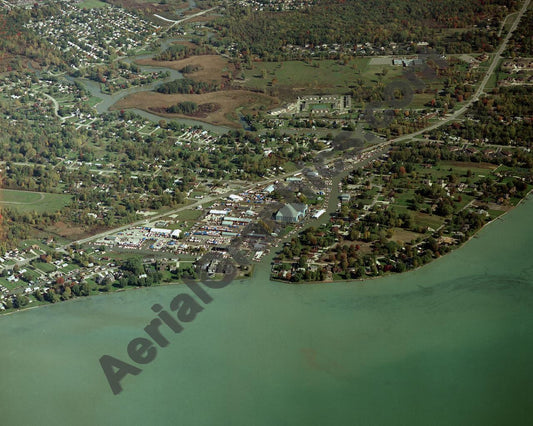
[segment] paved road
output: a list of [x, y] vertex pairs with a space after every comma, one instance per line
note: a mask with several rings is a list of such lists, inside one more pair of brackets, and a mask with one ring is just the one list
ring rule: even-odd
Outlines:
[[435, 129], [450, 122], [455, 120], [460, 116], [475, 102], [476, 102], [483, 93], [488, 82], [495, 70], [500, 60], [510, 38], [513, 32], [517, 27], [523, 15], [526, 11], [531, 0], [526, 0], [521, 9], [518, 15], [506, 36], [495, 53], [489, 68], [473, 96], [472, 96], [468, 102], [459, 109], [441, 121], [433, 124], [421, 130], [389, 141], [389, 143], [403, 141]]
[[[496, 68], [511, 36], [517, 27], [531, 0], [526, 0], [513, 24], [496, 52], [488, 69], [478, 88], [470, 100], [458, 110], [453, 113], [441, 121], [433, 124], [419, 131], [380, 143], [381, 147], [385, 147], [391, 145], [392, 143], [407, 140], [437, 128], [457, 119], [461, 115], [475, 102], [479, 99]], [[152, 216], [148, 219], [144, 219], [85, 238], [73, 242], [57, 248], [62, 251], [72, 244], [84, 244], [136, 226], [141, 226], [169, 215], [226, 197], [235, 191], [231, 190], [223, 193], [207, 197], [197, 202], [169, 211]], [[286, 177], [293, 175], [298, 172], [291, 172], [251, 184], [240, 191], [245, 191], [261, 185], [266, 185], [277, 180], [282, 180]], [[184, 18], [172, 24], [167, 30], [180, 22], [206, 13], [217, 8], [212, 8]], [[32, 258], [19, 262], [20, 265], [29, 262]], [[333, 158], [328, 161], [331, 163], [339, 158]], [[368, 151], [376, 147], [374, 146], [363, 151]]]
[[169, 22], [173, 22], [170, 26], [165, 29], [165, 32], [167, 32], [176, 25], [191, 19], [205, 14], [217, 9], [218, 7], [219, 6], [215, 6], [215, 7], [195, 13], [196, 14], [189, 15], [179, 20], [170, 20], [162, 17], [158, 15], [153, 15], [161, 19]]
[[501, 37], [503, 31], [505, 27], [505, 25], [508, 19], [512, 16], [516, 14], [517, 12], [509, 14], [505, 17], [501, 25], [500, 29], [498, 33], [498, 37]]
[[[475, 102], [477, 101], [484, 90], [491, 76], [494, 72], [511, 36], [512, 32], [516, 29], [531, 0], [527, 0], [524, 4], [508, 33], [495, 54], [491, 64], [486, 74], [475, 93], [472, 97], [465, 105], [443, 120], [419, 131], [406, 135], [381, 143], [383, 147], [391, 144], [418, 136], [426, 132], [437, 128], [457, 119], [461, 115]], [[167, 212], [152, 216], [148, 219], [143, 219], [136, 222], [79, 240], [74, 243], [84, 244], [127, 229], [134, 226], [140, 226], [150, 221], [151, 222], [166, 216], [180, 212], [224, 197], [230, 195], [233, 191], [229, 191], [224, 193], [210, 196], [192, 204]], [[277, 180], [282, 180], [286, 177], [293, 175], [298, 172], [292, 172], [282, 175], [267, 179], [261, 182], [252, 184], [241, 190], [245, 191], [261, 185], [266, 185]], [[199, 13], [194, 15], [202, 14], [214, 9], [214, 8]], [[331, 159], [330, 162], [336, 161]], [[191, 15], [189, 18], [195, 16]]]
[[57, 100], [48, 94], [44, 93], [41, 94], [43, 95], [52, 101], [54, 108], [54, 113], [62, 122], [65, 121], [66, 118], [63, 117], [59, 115], [58, 110], [59, 112], [59, 105]]

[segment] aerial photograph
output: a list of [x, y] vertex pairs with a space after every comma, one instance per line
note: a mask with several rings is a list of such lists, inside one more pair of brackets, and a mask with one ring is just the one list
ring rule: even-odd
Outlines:
[[529, 0], [0, 0], [0, 425], [33, 426], [177, 425], [204, 426], [527, 426], [533, 424], [533, 9]]

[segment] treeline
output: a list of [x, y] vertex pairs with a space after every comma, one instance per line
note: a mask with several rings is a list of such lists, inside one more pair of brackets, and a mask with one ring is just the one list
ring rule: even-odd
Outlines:
[[15, 248], [20, 240], [30, 238], [35, 229], [41, 229], [56, 222], [63, 217], [63, 213], [60, 211], [46, 213], [26, 212], [21, 212], [13, 208], [4, 207], [0, 207], [0, 255], [11, 249]]
[[[312, 6], [300, 10], [280, 13], [274, 12], [252, 12], [249, 8], [236, 6], [229, 8], [227, 16], [214, 22], [215, 29], [219, 30], [222, 37], [238, 44], [239, 50], [263, 57], [275, 55], [289, 45], [313, 48], [325, 44], [351, 45], [369, 43], [380, 46], [396, 43], [408, 43], [420, 41], [428, 41], [431, 47], [440, 48], [455, 42], [454, 51], [475, 51], [492, 49], [497, 39], [492, 33], [498, 31], [498, 26], [505, 15], [516, 8], [517, 2], [513, 0], [504, 0], [483, 2], [455, 0], [422, 2], [413, 0], [403, 0], [392, 2], [385, 0], [370, 0], [363, 2], [356, 0], [323, 0]], [[475, 26], [480, 29], [463, 34], [459, 31], [455, 32], [447, 31], [445, 40], [440, 29], [471, 28]]]
[[181, 102], [173, 105], [166, 109], [168, 113], [189, 114], [193, 114], [198, 111], [198, 106], [199, 105], [194, 102], [186, 101], [185, 102]]
[[179, 70], [182, 74], [186, 74], [193, 73], [199, 71], [203, 69], [203, 67], [199, 65], [189, 64]]
[[173, 44], [165, 50], [154, 56], [153, 60], [166, 61], [170, 61], [183, 59], [192, 56], [213, 54], [216, 53], [210, 46], [206, 45], [191, 45]]
[[220, 88], [219, 84], [214, 82], [210, 83], [200, 81], [196, 81], [188, 78], [184, 78], [180, 79], [177, 79], [173, 81], [159, 85], [157, 88], [157, 92], [167, 94], [199, 94], [216, 91]]
[[407, 143], [393, 146], [393, 148], [390, 152], [391, 165], [387, 166], [388, 163], [382, 163], [382, 165], [376, 166], [376, 170], [381, 173], [387, 173], [391, 171], [398, 174], [400, 165], [404, 162], [408, 173], [410, 172], [410, 163], [420, 163], [435, 164], [439, 161], [451, 161], [472, 162], [476, 163], [485, 162], [496, 164], [503, 164], [510, 167], [516, 167], [528, 169], [533, 168], [533, 156], [529, 153], [521, 149], [516, 149], [509, 148], [509, 150], [496, 152], [492, 149], [488, 149], [484, 151], [470, 148], [458, 149], [453, 145], [431, 141], [421, 143]]
[[523, 16], [521, 21], [517, 28], [512, 35], [507, 46], [506, 54], [513, 57], [516, 56], [524, 56], [531, 57], [533, 54], [533, 9], [530, 8]]

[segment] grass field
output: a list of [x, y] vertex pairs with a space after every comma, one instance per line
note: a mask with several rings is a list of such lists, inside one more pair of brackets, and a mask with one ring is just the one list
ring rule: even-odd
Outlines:
[[[370, 58], [355, 58], [343, 64], [336, 60], [324, 60], [308, 63], [301, 61], [271, 62], [261, 62], [253, 64], [253, 68], [244, 70], [244, 87], [264, 90], [268, 87], [278, 88], [289, 96], [293, 96], [299, 92], [325, 92], [335, 94], [345, 93], [352, 87], [361, 82], [365, 85], [374, 85], [381, 81], [384, 85], [402, 75], [401, 67], [395, 67], [387, 65], [369, 66]], [[381, 76], [382, 70], [385, 70], [385, 75]]]
[[109, 5], [108, 4], [98, 0], [82, 0], [78, 5], [79, 8], [91, 9], [98, 8], [108, 7]]
[[[253, 68], [244, 70], [244, 81], [240, 82], [236, 79], [235, 83], [254, 90], [274, 90], [282, 101], [294, 100], [298, 95], [313, 94], [348, 94], [352, 88], [357, 89], [360, 85], [364, 87], [373, 87], [379, 84], [386, 86], [390, 83], [404, 79], [404, 68], [400, 66], [393, 66], [389, 58], [377, 62], [374, 58], [353, 58], [345, 64], [337, 60], [324, 60], [308, 62], [298, 61], [274, 62], [259, 62], [253, 63]], [[415, 94], [408, 108], [422, 108], [435, 96], [431, 94], [420, 93]], [[442, 88], [442, 80], [430, 82], [429, 86], [438, 89]]]
[[27, 212], [36, 211], [37, 213], [52, 212], [59, 210], [65, 206], [70, 202], [71, 197], [67, 195], [14, 190], [0, 189], [0, 207], [10, 207], [22, 212]]
[[401, 228], [394, 228], [392, 237], [389, 239], [392, 241], [405, 243], [407, 242], [411, 242], [415, 240], [420, 237], [421, 239], [423, 236], [423, 234], [421, 234], [403, 229]]
[[188, 210], [184, 210], [178, 213], [177, 218], [177, 220], [183, 221], [190, 220], [197, 220], [204, 212], [203, 210], [189, 209]]
[[46, 263], [39, 260], [37, 260], [32, 263], [34, 267], [40, 270], [45, 273], [48, 273], [53, 272], [57, 270], [56, 266], [50, 263]]
[[439, 228], [444, 222], [444, 218], [440, 216], [432, 215], [420, 212], [413, 212], [413, 219], [416, 224], [420, 226], [426, 226], [435, 229]]

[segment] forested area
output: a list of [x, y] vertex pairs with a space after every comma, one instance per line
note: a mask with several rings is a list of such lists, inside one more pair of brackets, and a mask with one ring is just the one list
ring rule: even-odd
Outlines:
[[511, 37], [506, 50], [506, 55], [513, 57], [518, 56], [531, 56], [533, 51], [533, 9], [530, 8], [523, 16], [520, 24]]
[[185, 102], [181, 102], [173, 105], [168, 108], [167, 107], [167, 112], [171, 113], [186, 114], [192, 114], [198, 111], [198, 106], [199, 105], [194, 102], [186, 101]]
[[24, 26], [30, 19], [37, 20], [46, 18], [60, 12], [55, 4], [49, 4], [29, 9], [23, 8], [13, 8], [8, 11], [0, 14], [0, 72], [15, 70], [19, 70], [27, 66], [26, 62], [29, 58], [42, 66], [50, 66], [50, 65], [62, 67], [64, 63], [63, 55], [52, 45], [34, 33], [25, 29]]
[[171, 82], [161, 84], [157, 88], [157, 92], [167, 94], [198, 94], [215, 91], [220, 88], [219, 84], [214, 82], [210, 83], [199, 81], [187, 78], [180, 78], [182, 79], [177, 79]]
[[154, 56], [154, 60], [165, 61], [171, 61], [183, 59], [193, 56], [201, 55], [214, 54], [216, 53], [213, 48], [205, 44], [201, 45], [196, 45], [190, 44], [185, 45], [181, 44], [173, 44], [165, 50], [158, 54]]
[[[370, 43], [376, 46], [387, 46], [392, 43], [428, 42], [430, 47], [450, 53], [477, 51], [492, 51], [498, 42], [497, 32], [500, 21], [517, 6], [516, 0], [501, 0], [484, 2], [455, 0], [422, 2], [413, 0], [403, 0], [392, 2], [385, 0], [369, 0], [364, 2], [353, 0], [324, 0], [301, 10], [282, 12], [252, 12], [249, 8], [236, 6], [229, 8], [227, 16], [216, 21], [214, 27], [219, 30], [222, 38], [237, 44], [241, 52], [250, 53], [268, 59], [275, 59], [286, 48], [291, 45], [312, 48], [325, 44], [330, 46], [338, 44], [343, 46]], [[476, 27], [465, 32], [453, 30]]]

